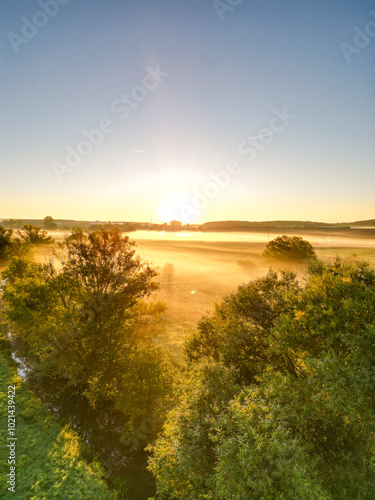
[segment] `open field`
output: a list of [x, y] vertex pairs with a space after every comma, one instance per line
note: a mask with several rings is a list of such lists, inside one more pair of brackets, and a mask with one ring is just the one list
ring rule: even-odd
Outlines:
[[[138, 231], [129, 233], [129, 237], [137, 242], [137, 251], [142, 258], [158, 268], [160, 273], [159, 281], [164, 285], [158, 294], [158, 299], [165, 301], [168, 307], [166, 318], [166, 332], [159, 340], [178, 357], [181, 353], [184, 340], [189, 331], [203, 315], [212, 310], [215, 304], [241, 284], [265, 274], [270, 266], [261, 255], [268, 240], [282, 234], [299, 235], [311, 242], [320, 258], [327, 259], [337, 256], [350, 259], [365, 259], [375, 264], [375, 229], [369, 229], [335, 230], [285, 230], [268, 232], [209, 232], [203, 233]], [[35, 258], [40, 261], [44, 261], [51, 248], [47, 245], [38, 247], [35, 253]], [[64, 232], [51, 232], [56, 241], [62, 241]], [[303, 278], [303, 267], [292, 265], [289, 268], [297, 272]]]
[[[269, 268], [268, 262], [261, 256], [268, 239], [267, 233], [240, 233], [168, 234], [158, 235], [148, 232], [136, 232], [130, 236], [137, 241], [138, 251], [142, 257], [160, 268], [160, 280], [164, 286], [157, 296], [168, 304], [167, 325], [165, 336], [161, 339], [177, 356], [180, 352], [188, 331], [203, 315], [213, 309], [214, 304], [241, 284], [265, 274]], [[375, 230], [364, 231], [329, 232], [325, 231], [305, 234], [297, 233], [311, 242], [315, 248], [319, 258], [326, 259], [333, 258], [338, 255], [344, 258], [356, 258], [369, 260], [375, 264]], [[290, 264], [289, 268], [295, 271], [302, 279], [303, 267]], [[279, 234], [272, 233], [270, 240]]]

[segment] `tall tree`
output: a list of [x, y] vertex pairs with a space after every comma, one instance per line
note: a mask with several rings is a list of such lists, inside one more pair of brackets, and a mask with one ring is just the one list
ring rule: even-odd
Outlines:
[[[74, 397], [83, 398], [82, 404], [98, 412], [102, 411], [102, 420], [108, 422], [111, 415], [119, 414], [119, 422], [124, 434], [131, 432], [133, 415], [146, 412], [136, 407], [129, 407], [127, 385], [136, 383], [136, 374], [133, 379], [128, 375], [146, 349], [149, 355], [148, 377], [168, 377], [168, 371], [160, 375], [158, 360], [168, 364], [163, 353], [152, 342], [159, 329], [160, 318], [164, 310], [163, 304], [143, 301], [159, 288], [154, 279], [157, 272], [135, 255], [135, 244], [115, 231], [87, 233], [77, 229], [61, 243], [48, 264], [29, 263], [21, 259], [14, 259], [4, 273], [6, 284], [4, 291], [5, 315], [15, 337], [18, 353], [39, 379], [47, 378], [62, 382], [65, 392]], [[147, 395], [148, 410], [151, 415], [156, 406], [162, 406], [159, 401], [164, 393], [151, 402]], [[140, 405], [145, 404], [146, 394], [140, 394]]]

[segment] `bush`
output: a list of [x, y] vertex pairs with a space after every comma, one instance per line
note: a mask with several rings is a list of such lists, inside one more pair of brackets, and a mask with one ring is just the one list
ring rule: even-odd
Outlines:
[[267, 243], [266, 249], [263, 253], [263, 256], [271, 260], [283, 260], [302, 261], [316, 258], [316, 254], [314, 249], [310, 243], [300, 237], [295, 236], [291, 237], [284, 235], [278, 237]]
[[38, 226], [28, 225], [24, 225], [22, 229], [17, 232], [22, 242], [32, 244], [46, 244], [53, 243], [54, 240], [48, 235], [47, 231], [43, 230]]

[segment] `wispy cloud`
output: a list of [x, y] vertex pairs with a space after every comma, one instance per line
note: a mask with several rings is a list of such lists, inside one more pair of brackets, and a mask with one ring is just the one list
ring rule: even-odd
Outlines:
[[240, 141], [239, 142], [245, 141], [249, 141], [264, 137], [273, 135], [273, 133], [266, 133], [268, 134], [264, 134], [256, 136], [243, 139]]

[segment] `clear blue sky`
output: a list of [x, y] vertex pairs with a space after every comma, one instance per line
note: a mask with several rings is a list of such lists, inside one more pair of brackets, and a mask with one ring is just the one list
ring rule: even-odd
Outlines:
[[[278, 219], [304, 219], [327, 221], [348, 221], [375, 217], [375, 1], [317, 0], [225, 0], [219, 2], [200, 0], [64, 0], [66, 6], [54, 1], [1, 1], [1, 139], [0, 218], [35, 218], [44, 217], [111, 220], [159, 220], [184, 219], [190, 222], [229, 219], [255, 220]], [[107, 132], [75, 168], [67, 159], [69, 146], [76, 151], [79, 143], [86, 139], [83, 132], [98, 128], [100, 123]], [[218, 187], [212, 177], [234, 160], [240, 165], [235, 175], [229, 174], [229, 185]], [[275, 122], [275, 109], [294, 115], [289, 124], [267, 136], [269, 124]], [[355, 28], [366, 29], [371, 35], [355, 40]], [[241, 140], [260, 135], [266, 136], [243, 144]], [[220, 13], [220, 5], [239, 3]], [[239, 154], [251, 146], [256, 154]]]

